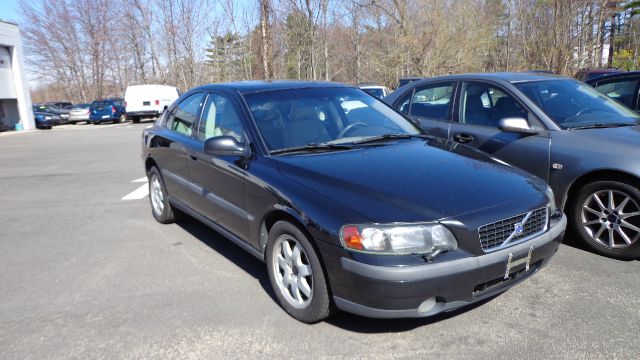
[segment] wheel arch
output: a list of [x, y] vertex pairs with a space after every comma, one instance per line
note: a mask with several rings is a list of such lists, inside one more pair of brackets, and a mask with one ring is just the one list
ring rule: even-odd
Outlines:
[[587, 184], [598, 181], [616, 181], [623, 182], [636, 187], [640, 189], [640, 177], [637, 176], [624, 171], [613, 169], [602, 169], [598, 170], [595, 170], [582, 175], [571, 183], [567, 191], [561, 209], [566, 210], [568, 205], [569, 207], [578, 191]]
[[157, 167], [157, 164], [153, 158], [149, 156], [145, 161], [145, 172], [148, 174], [150, 170], [153, 166]]
[[268, 234], [275, 223], [279, 221], [286, 221], [299, 228], [315, 247], [315, 242], [302, 217], [292, 209], [288, 208], [276, 208], [278, 209], [273, 209], [265, 214], [260, 222], [259, 239], [260, 251], [266, 256], [265, 251], [268, 238]]

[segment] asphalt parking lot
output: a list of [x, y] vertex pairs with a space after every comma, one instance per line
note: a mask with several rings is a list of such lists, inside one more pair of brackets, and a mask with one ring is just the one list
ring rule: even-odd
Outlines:
[[93, 125], [62, 126], [46, 131], [0, 134], [0, 359], [83, 358], [447, 358], [484, 359], [581, 358], [636, 359], [640, 351], [640, 261], [623, 262], [598, 256], [570, 245], [562, 245], [551, 265], [528, 281], [483, 304], [435, 318], [415, 320], [377, 320], [342, 314], [319, 324], [307, 325], [290, 318], [274, 301], [264, 264], [193, 219], [171, 225], [161, 225], [152, 218], [145, 192], [144, 173], [140, 155], [140, 133], [147, 124]]

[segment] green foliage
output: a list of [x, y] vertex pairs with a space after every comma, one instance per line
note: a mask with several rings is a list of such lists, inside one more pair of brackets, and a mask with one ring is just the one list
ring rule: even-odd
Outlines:
[[613, 66], [617, 68], [623, 69], [627, 71], [633, 70], [637, 70], [637, 64], [636, 60], [632, 51], [627, 49], [622, 49], [614, 53]]

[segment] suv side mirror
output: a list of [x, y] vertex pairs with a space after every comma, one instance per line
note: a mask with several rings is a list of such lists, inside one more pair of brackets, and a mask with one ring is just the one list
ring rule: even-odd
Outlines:
[[518, 117], [511, 118], [504, 118], [499, 121], [499, 127], [498, 125], [499, 130], [506, 132], [518, 133], [523, 134], [530, 134], [530, 135], [539, 133], [537, 130], [531, 129], [526, 119]]
[[249, 148], [246, 144], [238, 142], [234, 137], [230, 136], [218, 136], [207, 139], [204, 144], [204, 150], [205, 154], [215, 156], [227, 156], [248, 157], [250, 156], [250, 152]]

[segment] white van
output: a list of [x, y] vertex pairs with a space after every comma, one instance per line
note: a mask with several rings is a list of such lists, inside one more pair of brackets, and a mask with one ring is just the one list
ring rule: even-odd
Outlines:
[[150, 85], [135, 85], [127, 87], [124, 98], [127, 118], [132, 120], [134, 123], [138, 123], [142, 118], [152, 118], [158, 116], [180, 96], [180, 92], [176, 87], [163, 85], [148, 84]]

